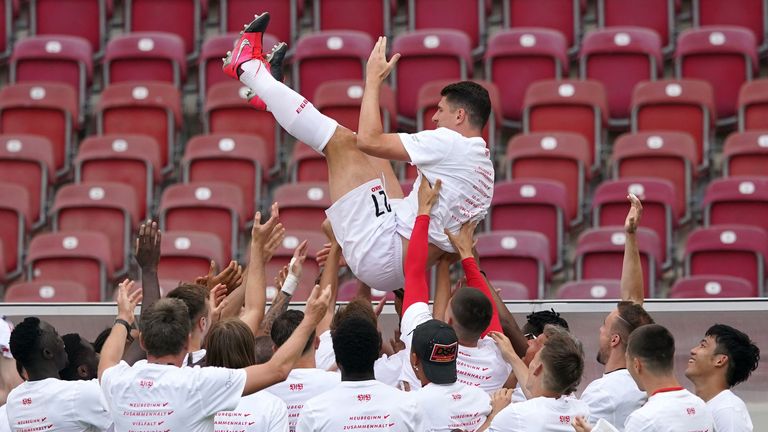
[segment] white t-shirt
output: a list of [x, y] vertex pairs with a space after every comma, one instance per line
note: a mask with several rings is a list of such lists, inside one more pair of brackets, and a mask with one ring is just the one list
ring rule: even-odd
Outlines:
[[724, 390], [706, 403], [714, 420], [716, 432], [749, 432], [753, 431], [753, 425], [748, 411], [744, 402], [730, 390]]
[[[490, 394], [503, 387], [512, 371], [512, 367], [503, 358], [495, 342], [489, 336], [479, 340], [476, 347], [459, 346], [456, 365], [458, 381], [465, 384], [478, 387]], [[412, 332], [418, 325], [431, 319], [432, 316], [426, 303], [419, 302], [412, 305], [404, 312], [401, 324], [401, 339], [406, 345], [405, 351], [410, 352], [412, 344]], [[417, 381], [409, 363], [407, 367], [403, 366], [403, 381]]]
[[376, 380], [388, 385], [399, 388], [403, 367], [410, 367], [409, 351], [404, 349], [390, 356], [383, 354], [374, 364], [374, 373]]
[[570, 396], [564, 396], [559, 398], [536, 397], [523, 402], [512, 404], [501, 410], [493, 419], [488, 431], [502, 432], [573, 432], [572, 423], [576, 416], [588, 417], [589, 409], [584, 402]]
[[457, 382], [452, 384], [440, 385], [431, 383], [414, 392], [420, 411], [423, 415], [423, 431], [434, 432], [449, 432], [455, 429], [459, 429], [463, 431], [474, 431], [484, 423], [491, 410], [490, 397], [487, 393], [478, 388]]
[[649, 397], [647, 403], [641, 408], [630, 414], [625, 424], [624, 432], [690, 432], [713, 431], [714, 421], [705, 403], [699, 398], [685, 389], [681, 390], [661, 392]]
[[[202, 361], [206, 354], [206, 349], [202, 349], [187, 354], [183, 361], [182, 366], [193, 366], [198, 364]], [[190, 365], [190, 354], [192, 358]]]
[[589, 406], [590, 414], [589, 422], [594, 425], [601, 417], [616, 427], [619, 431], [623, 431], [626, 419], [630, 414], [644, 405], [647, 399], [646, 392], [640, 391], [627, 369], [620, 369], [606, 374], [590, 383], [583, 392], [581, 399]]
[[343, 381], [334, 388], [309, 400], [300, 413], [296, 432], [335, 432], [347, 430], [414, 432], [422, 432], [421, 415], [415, 400], [411, 393], [404, 392], [374, 380], [364, 381]]
[[144, 360], [136, 362], [132, 367], [123, 361], [103, 372], [101, 380], [102, 389], [111, 410], [114, 414], [115, 432], [124, 432], [142, 427], [170, 429], [171, 431], [212, 432], [214, 428], [214, 417], [218, 412], [235, 410], [240, 403], [246, 380], [246, 372], [242, 369], [186, 367], [180, 368], [173, 365], [153, 364]]
[[[442, 182], [439, 200], [432, 210], [429, 231], [429, 242], [448, 252], [455, 252], [443, 230], [445, 228], [452, 232], [457, 232], [462, 225], [470, 220], [483, 220], [492, 200], [495, 175], [489, 151], [483, 138], [479, 137], [467, 138], [457, 132], [443, 127], [434, 130], [428, 130], [413, 134], [399, 133], [401, 141], [411, 160], [432, 185], [439, 178]], [[398, 233], [405, 238], [410, 238], [418, 210], [418, 192], [421, 175], [415, 181], [413, 191], [395, 206]]]
[[523, 402], [527, 400], [527, 398], [522, 388], [518, 382], [512, 394], [512, 399], [511, 397], [512, 403], [514, 403]]
[[319, 344], [315, 354], [316, 368], [324, 370], [336, 370], [335, 353], [333, 349], [333, 345], [330, 330], [327, 330], [318, 336]]
[[338, 385], [341, 381], [339, 373], [326, 371], [321, 369], [316, 369], [301, 368], [292, 370], [285, 381], [273, 385], [265, 390], [280, 399], [287, 405], [288, 421], [289, 428], [291, 432], [295, 430], [299, 414], [304, 405], [308, 400], [329, 390]]
[[286, 404], [274, 395], [265, 391], [261, 391], [242, 397], [235, 411], [225, 411], [215, 414], [215, 432], [288, 432], [288, 421]]
[[6, 405], [4, 405], [0, 407], [0, 432], [11, 432], [7, 414]]
[[0, 321], [0, 355], [7, 358], [13, 358], [11, 354], [10, 347], [10, 336], [13, 328], [11, 324], [3, 317]]
[[64, 381], [53, 377], [41, 380], [24, 382], [9, 393], [6, 406], [8, 419], [7, 423], [13, 431], [50, 430], [69, 432], [82, 431], [102, 431], [109, 428], [113, 421], [97, 381]]

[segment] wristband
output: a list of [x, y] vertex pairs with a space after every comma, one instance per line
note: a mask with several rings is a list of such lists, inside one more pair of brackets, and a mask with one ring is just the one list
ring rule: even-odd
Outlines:
[[129, 342], [133, 342], [133, 339], [130, 332], [132, 328], [131, 324], [127, 322], [127, 321], [120, 318], [116, 318], [114, 322], [113, 326], [119, 324], [123, 325], [126, 329], [127, 333], [127, 339]]
[[281, 289], [281, 291], [285, 293], [291, 297], [298, 286], [299, 279], [294, 275], [289, 273]]

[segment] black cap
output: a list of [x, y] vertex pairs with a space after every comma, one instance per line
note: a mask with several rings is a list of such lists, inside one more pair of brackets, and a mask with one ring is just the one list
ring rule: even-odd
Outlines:
[[452, 327], [441, 321], [432, 319], [417, 326], [413, 332], [412, 343], [412, 350], [419, 357], [424, 372], [429, 382], [437, 384], [450, 384], [456, 382], [457, 378], [456, 365], [456, 360], [459, 348], [457, 335]]

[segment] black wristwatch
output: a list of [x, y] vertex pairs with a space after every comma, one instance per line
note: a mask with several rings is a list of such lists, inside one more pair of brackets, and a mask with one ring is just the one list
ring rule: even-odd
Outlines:
[[125, 326], [127, 333], [127, 340], [132, 343], [134, 339], [131, 335], [132, 325], [125, 320], [124, 320], [120, 318], [116, 318], [113, 325], [118, 324]]

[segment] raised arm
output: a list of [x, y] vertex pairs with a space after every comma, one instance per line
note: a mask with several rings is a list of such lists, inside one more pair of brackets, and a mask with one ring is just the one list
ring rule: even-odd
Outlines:
[[125, 341], [129, 333], [128, 327], [134, 323], [135, 319], [134, 310], [142, 298], [142, 289], [134, 289], [134, 282], [127, 279], [119, 285], [117, 300], [118, 314], [109, 336], [105, 342], [101, 352], [98, 367], [98, 378], [100, 380], [104, 371], [109, 368], [118, 364], [123, 357], [125, 345]]
[[527, 340], [518, 325], [514, 317], [504, 303], [499, 294], [493, 287], [486, 277], [485, 279], [488, 285], [499, 314], [500, 323], [503, 330], [503, 334], [510, 340], [516, 354], [520, 357], [524, 357], [528, 347]]
[[[148, 220], [140, 226], [136, 241], [135, 252], [135, 258], [141, 271], [142, 291], [143, 300], [142, 309], [150, 306], [156, 302], [161, 296], [158, 273], [158, 267], [160, 256], [162, 234], [156, 222]], [[145, 354], [137, 340], [133, 340], [124, 355], [124, 359], [127, 363], [132, 364], [139, 360], [144, 358]]]
[[273, 230], [281, 230], [282, 226], [278, 221], [279, 216], [277, 204], [273, 204], [270, 217], [264, 224], [260, 223], [261, 213], [257, 212], [254, 218], [250, 248], [250, 255], [245, 286], [244, 312], [241, 316], [241, 320], [246, 323], [255, 336], [257, 332], [264, 314], [266, 302], [266, 282], [264, 252], [264, 248]]
[[320, 279], [320, 286], [331, 286], [329, 305], [325, 315], [318, 324], [315, 332], [319, 336], [329, 329], [333, 318], [338, 291], [338, 277], [341, 255], [341, 248], [334, 235], [330, 222], [327, 219], [322, 226], [323, 230], [330, 242], [330, 245]]
[[438, 320], [445, 321], [445, 312], [451, 296], [450, 268], [452, 263], [450, 257], [452, 255], [445, 255], [436, 262], [437, 274], [433, 310], [433, 317]]
[[416, 303], [429, 303], [429, 288], [426, 278], [426, 271], [428, 260], [428, 235], [431, 209], [438, 200], [442, 180], [437, 179], [433, 188], [422, 174], [418, 194], [418, 211], [415, 223], [408, 246], [404, 269], [405, 281], [403, 305], [403, 314], [407, 311], [410, 306]]
[[280, 290], [275, 296], [261, 324], [259, 331], [259, 335], [270, 335], [273, 322], [285, 311], [286, 311], [291, 298], [300, 281], [303, 268], [303, 264], [306, 258], [308, 249], [308, 243], [305, 239], [297, 247], [290, 262], [289, 266], [285, 268], [286, 272], [286, 276], [279, 285]]
[[637, 242], [636, 233], [642, 214], [643, 207], [641, 202], [635, 195], [630, 193], [627, 197], [631, 204], [630, 208], [625, 221], [625, 231], [626, 237], [621, 279], [621, 299], [627, 301], [642, 305], [644, 301], [644, 286], [641, 262]]

